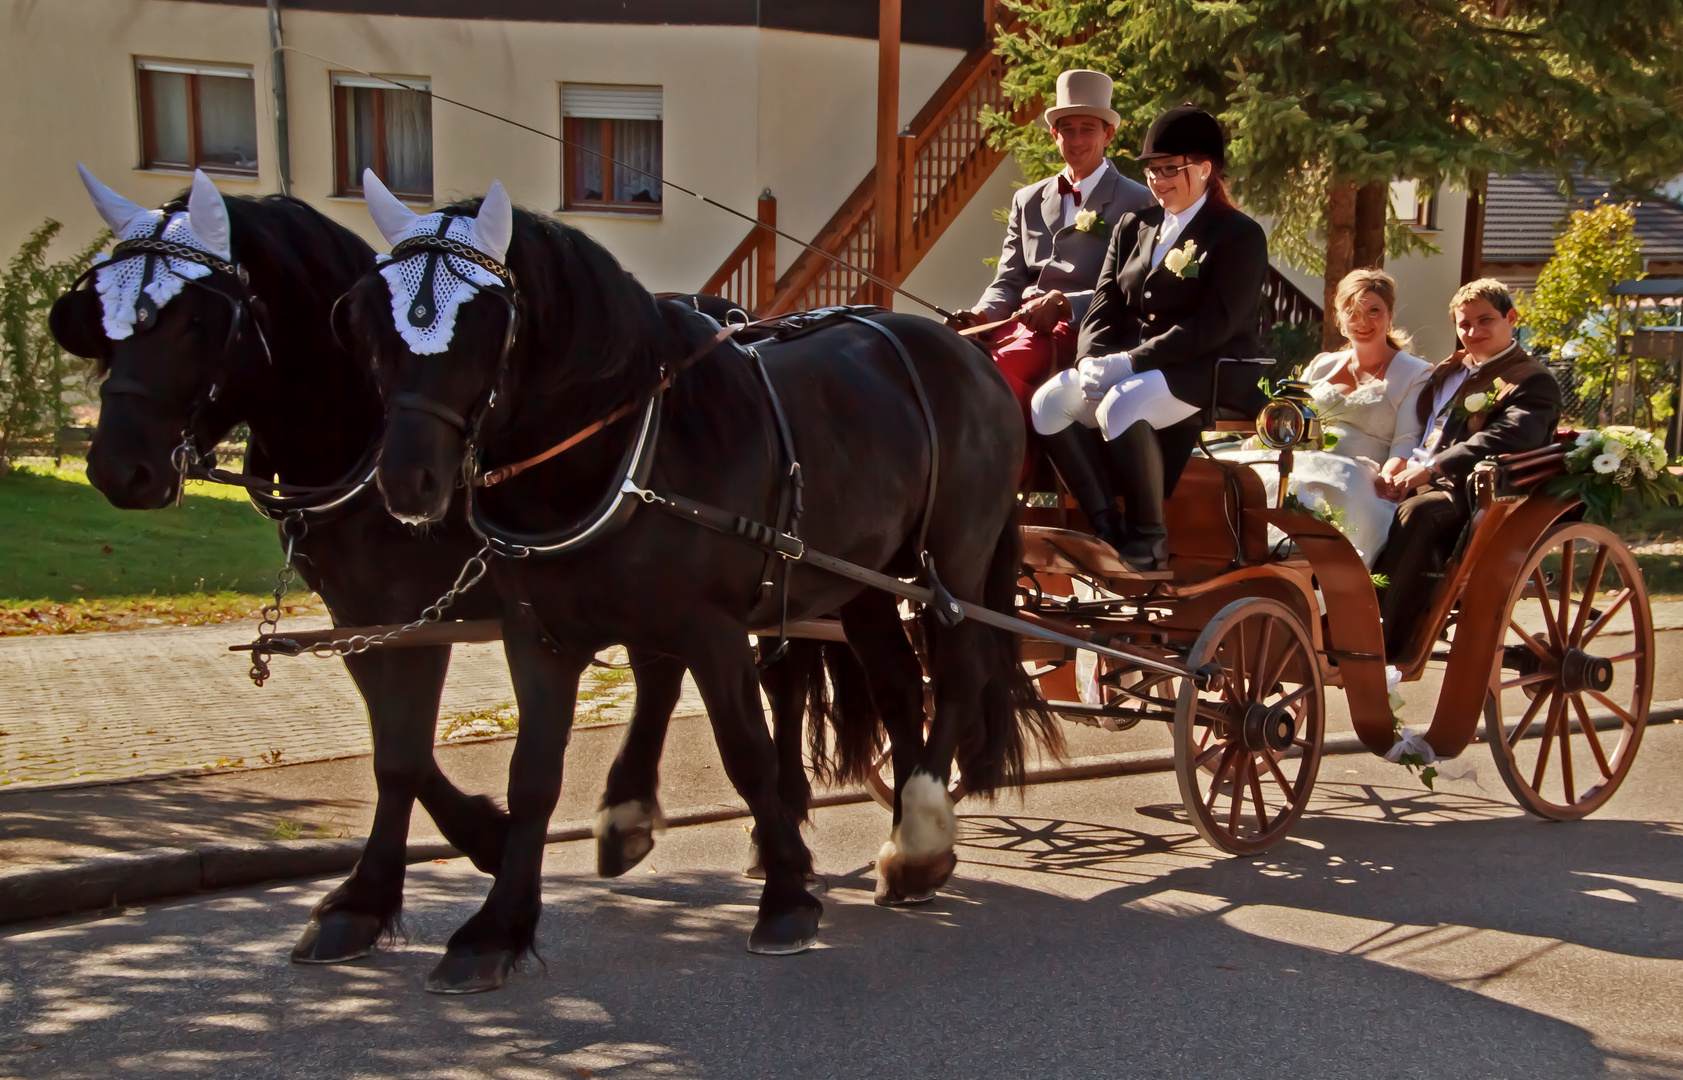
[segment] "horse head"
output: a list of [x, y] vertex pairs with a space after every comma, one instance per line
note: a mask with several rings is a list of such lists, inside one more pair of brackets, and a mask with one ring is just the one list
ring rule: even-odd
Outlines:
[[390, 257], [351, 290], [342, 306], [347, 341], [376, 374], [388, 412], [378, 479], [391, 514], [408, 523], [436, 522], [446, 515], [464, 460], [476, 452], [529, 454], [577, 413], [601, 416], [628, 393], [628, 386], [657, 380], [660, 317], [653, 298], [600, 247], [581, 232], [544, 216], [513, 207], [502, 185], [494, 181], [483, 200], [468, 200], [422, 216], [406, 208], [368, 171], [363, 184], [370, 215], [393, 248]]
[[57, 299], [50, 313], [50, 331], [66, 350], [95, 361], [101, 375], [102, 410], [87, 464], [90, 482], [119, 508], [146, 509], [167, 505], [181, 479], [171, 459], [181, 445], [207, 452], [233, 425], [224, 394], [241, 368], [267, 361], [258, 308], [231, 250], [230, 221], [223, 198], [203, 171], [196, 171], [189, 194], [157, 210], [148, 210], [115, 193], [79, 164], [80, 175], [96, 207], [118, 240], [110, 258], [99, 262], [71, 289]]

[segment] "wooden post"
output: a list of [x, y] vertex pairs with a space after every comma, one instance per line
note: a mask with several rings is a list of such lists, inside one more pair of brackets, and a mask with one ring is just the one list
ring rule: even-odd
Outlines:
[[[755, 255], [755, 293], [753, 298], [755, 317], [762, 317], [776, 293], [776, 251], [777, 235], [769, 228], [757, 229], [758, 239]], [[777, 201], [769, 187], [763, 190], [757, 205], [757, 218], [759, 222], [774, 228], [777, 222]]]
[[1482, 247], [1488, 174], [1469, 174], [1468, 181], [1468, 198], [1464, 228], [1460, 284], [1465, 284], [1482, 276]]
[[[900, 65], [901, 3], [897, 0], [879, 0], [879, 71], [877, 108], [875, 198], [876, 249], [875, 272], [887, 281], [897, 281], [899, 157], [898, 136], [898, 100]], [[883, 306], [891, 305], [891, 295], [878, 285], [873, 291]]]

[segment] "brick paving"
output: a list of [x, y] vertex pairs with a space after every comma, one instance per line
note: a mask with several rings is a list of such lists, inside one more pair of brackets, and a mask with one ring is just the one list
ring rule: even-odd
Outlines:
[[[340, 661], [309, 657], [273, 659], [274, 677], [261, 689], [248, 680], [248, 655], [226, 652], [228, 645], [250, 642], [254, 628], [245, 622], [218, 625], [0, 639], [0, 788], [149, 776], [181, 771], [297, 763], [367, 753], [371, 750], [366, 713], [353, 683]], [[455, 727], [457, 736], [497, 732], [493, 716], [512, 716], [513, 695], [500, 644], [456, 645], [442, 700], [440, 732]], [[610, 722], [628, 717], [634, 694], [626, 673], [592, 668], [581, 694], [579, 723]], [[693, 683], [687, 680], [680, 715], [702, 712]], [[327, 625], [325, 620], [295, 619], [285, 625], [293, 630]], [[623, 651], [615, 650], [603, 659], [623, 660]]]

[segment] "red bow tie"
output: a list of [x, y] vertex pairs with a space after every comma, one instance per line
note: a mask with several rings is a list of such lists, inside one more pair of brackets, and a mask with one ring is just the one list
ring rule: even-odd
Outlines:
[[1082, 201], [1081, 193], [1077, 185], [1070, 182], [1065, 175], [1059, 174], [1057, 178], [1060, 195], [1072, 196], [1074, 206], [1079, 207]]

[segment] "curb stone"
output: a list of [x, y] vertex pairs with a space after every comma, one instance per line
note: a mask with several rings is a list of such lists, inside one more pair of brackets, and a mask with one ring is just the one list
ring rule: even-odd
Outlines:
[[[349, 871], [361, 856], [364, 839], [220, 842], [188, 848], [153, 848], [91, 856], [48, 866], [0, 867], [0, 924], [119, 908], [136, 902], [161, 900], [288, 879], [304, 879]], [[1175, 764], [1171, 750], [1150, 750], [1078, 758], [1032, 772], [1024, 779], [1029, 784], [1055, 783], [1171, 770]], [[727, 803], [667, 815], [667, 827], [693, 826], [749, 817], [747, 809]], [[461, 853], [446, 843], [409, 844], [405, 858], [410, 864], [462, 857]], [[546, 845], [592, 838], [593, 822], [579, 821], [551, 828], [545, 837]], [[871, 801], [867, 792], [853, 791], [815, 797], [810, 805], [816, 809]], [[1326, 739], [1323, 755], [1367, 753], [1366, 747], [1352, 734]], [[1683, 720], [1682, 700], [1658, 703], [1650, 711], [1649, 726]], [[1615, 717], [1597, 717], [1597, 728], [1619, 725]]]

